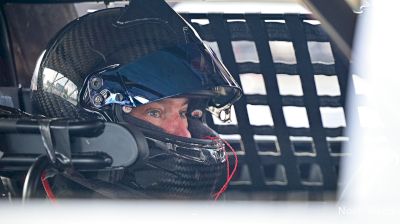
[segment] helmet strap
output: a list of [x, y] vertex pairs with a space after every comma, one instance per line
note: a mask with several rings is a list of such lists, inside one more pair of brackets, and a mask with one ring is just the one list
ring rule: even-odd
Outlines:
[[122, 109], [122, 105], [117, 104], [113, 104], [112, 106], [113, 120], [117, 122], [122, 122], [124, 121], [123, 117], [123, 113], [124, 113]]

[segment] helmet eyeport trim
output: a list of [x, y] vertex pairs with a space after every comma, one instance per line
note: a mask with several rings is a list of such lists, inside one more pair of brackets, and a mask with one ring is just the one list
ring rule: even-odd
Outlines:
[[88, 76], [85, 81], [83, 90], [80, 94], [80, 101], [83, 107], [90, 109], [99, 109], [112, 104], [117, 104], [128, 107], [135, 107], [170, 97], [175, 97], [184, 95], [201, 96], [205, 96], [211, 99], [210, 101], [212, 108], [224, 108], [221, 110], [226, 110], [226, 105], [230, 105], [241, 96], [241, 92], [240, 88], [226, 69], [221, 69], [221, 65], [215, 57], [203, 45], [196, 43], [191, 43], [163, 49], [152, 53], [124, 65], [115, 64], [102, 69]]

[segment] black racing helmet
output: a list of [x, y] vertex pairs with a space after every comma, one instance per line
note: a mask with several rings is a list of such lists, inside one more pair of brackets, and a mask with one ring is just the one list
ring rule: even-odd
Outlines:
[[220, 141], [203, 139], [217, 134], [204, 123], [204, 118], [197, 113], [188, 117], [189, 129], [193, 138], [185, 138], [169, 135], [159, 128], [135, 118], [124, 112], [127, 108], [134, 107], [171, 97], [187, 97], [189, 101], [189, 116], [192, 111], [207, 110], [220, 117], [229, 114], [230, 106], [241, 97], [241, 89], [224, 66], [209, 47], [203, 43], [193, 28], [164, 2], [160, 0], [133, 0], [128, 7], [100, 10], [86, 15], [72, 22], [59, 32], [44, 53], [36, 76], [32, 79], [33, 99], [35, 107], [39, 113], [51, 118], [102, 119], [112, 122], [126, 122], [143, 131], [148, 140], [150, 153], [144, 165], [132, 168], [124, 178], [125, 183], [135, 188], [160, 196], [164, 192], [180, 197], [189, 197], [203, 193], [209, 195], [216, 191], [218, 178], [226, 165], [224, 147]]

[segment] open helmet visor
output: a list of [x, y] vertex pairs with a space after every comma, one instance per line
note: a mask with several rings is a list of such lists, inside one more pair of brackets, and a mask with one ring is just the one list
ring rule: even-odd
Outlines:
[[111, 104], [118, 104], [124, 106], [136, 107], [147, 103], [157, 101], [169, 97], [174, 97], [182, 95], [210, 97], [209, 106], [213, 108], [221, 108], [234, 102], [240, 97], [241, 92], [237, 84], [225, 68], [215, 56], [211, 50], [202, 44], [196, 43], [188, 43], [186, 44], [181, 44], [156, 51], [133, 61], [122, 65], [118, 64], [111, 65], [106, 68], [89, 75], [85, 81], [86, 90], [81, 92], [81, 98], [82, 106], [90, 110], [97, 110]]

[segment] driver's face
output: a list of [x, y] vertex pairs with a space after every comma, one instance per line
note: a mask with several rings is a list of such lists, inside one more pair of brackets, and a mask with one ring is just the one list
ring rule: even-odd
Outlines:
[[186, 115], [188, 106], [188, 98], [169, 98], [160, 101], [147, 104], [132, 109], [130, 114], [135, 117], [146, 121], [163, 129], [166, 133], [178, 136], [190, 138], [192, 136], [188, 130], [188, 123]]

